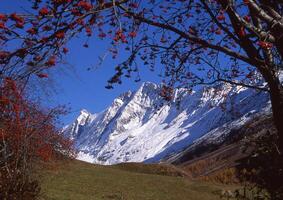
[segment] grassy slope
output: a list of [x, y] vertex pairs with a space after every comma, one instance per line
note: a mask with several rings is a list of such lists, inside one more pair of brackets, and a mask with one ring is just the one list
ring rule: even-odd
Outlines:
[[[153, 170], [154, 166], [146, 167], [146, 171], [142, 172], [140, 165], [136, 173], [131, 165], [109, 166], [99, 166], [77, 161], [72, 161], [67, 165], [65, 165], [57, 170], [45, 171], [42, 178], [43, 182], [42, 186], [43, 194], [43, 199], [48, 200], [110, 200], [183, 200], [213, 200], [219, 199], [219, 194], [222, 189], [227, 189], [219, 185], [189, 181], [188, 178], [152, 174], [151, 167]], [[126, 171], [128, 167], [130, 171]], [[169, 175], [172, 175], [171, 171]]]

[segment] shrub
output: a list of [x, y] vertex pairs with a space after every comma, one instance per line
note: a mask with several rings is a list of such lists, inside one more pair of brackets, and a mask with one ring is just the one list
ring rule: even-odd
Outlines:
[[38, 105], [29, 101], [24, 98], [15, 81], [7, 77], [3, 82], [0, 88], [1, 93], [0, 94], [0, 199], [30, 199], [34, 199], [39, 195], [40, 189], [38, 182], [34, 176], [35, 163], [39, 161], [47, 162], [60, 156], [74, 156], [70, 141], [63, 138], [56, 127], [57, 116], [64, 111], [60, 108], [49, 110], [44, 110]]

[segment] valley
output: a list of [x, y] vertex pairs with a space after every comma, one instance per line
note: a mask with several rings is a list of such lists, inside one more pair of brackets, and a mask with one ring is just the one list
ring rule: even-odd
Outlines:
[[160, 165], [147, 165], [135, 163], [130, 163], [126, 165], [103, 166], [99, 165], [95, 165], [79, 161], [74, 160], [60, 165], [57, 169], [45, 170], [42, 179], [42, 199], [45, 200], [133, 200], [207, 200], [219, 200], [222, 190], [231, 190], [236, 188], [236, 186], [229, 186], [216, 183], [208, 183], [192, 180], [187, 177], [179, 171], [169, 166], [160, 167]]

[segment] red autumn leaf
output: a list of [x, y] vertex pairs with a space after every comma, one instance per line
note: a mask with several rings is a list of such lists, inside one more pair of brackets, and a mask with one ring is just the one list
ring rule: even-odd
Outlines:
[[5, 51], [0, 51], [0, 60], [6, 59], [10, 54], [9, 52]]
[[222, 32], [220, 28], [218, 28], [215, 32], [215, 34], [220, 35], [222, 34]]
[[272, 48], [273, 44], [272, 46], [272, 43], [267, 42], [263, 41], [259, 41], [258, 44], [261, 48], [265, 49], [269, 49]]
[[42, 28], [44, 31], [49, 31], [53, 29], [51, 28], [53, 27], [46, 25]]
[[16, 25], [16, 27], [21, 29], [24, 28], [24, 23], [16, 23], [15, 27]]
[[47, 37], [43, 37], [40, 41], [41, 43], [45, 43], [49, 40], [48, 39]]
[[24, 19], [15, 13], [14, 13], [10, 15], [10, 17], [14, 22], [15, 20], [17, 24], [18, 23], [24, 24]]
[[217, 18], [220, 22], [221, 21], [225, 20], [225, 18], [224, 14], [220, 14], [222, 15], [217, 16]]
[[39, 15], [44, 16], [49, 14], [49, 12], [48, 8], [44, 7], [39, 10]]
[[66, 54], [69, 52], [69, 49], [65, 47], [63, 49], [63, 53]]
[[75, 16], [80, 16], [81, 15], [80, 11], [76, 8], [72, 8], [71, 11], [71, 13]]
[[56, 4], [64, 4], [69, 3], [73, 0], [54, 0], [52, 1]]
[[250, 22], [251, 20], [250, 16], [247, 15], [242, 18], [247, 22]]
[[116, 43], [117, 41], [118, 43], [119, 39], [118, 37], [114, 37], [113, 39]]
[[41, 73], [36, 75], [39, 77], [40, 78], [48, 78], [48, 74]]
[[88, 36], [90, 37], [92, 35], [92, 31], [90, 27], [87, 27], [85, 28], [87, 35]]
[[4, 23], [2, 22], [0, 22], [0, 29], [5, 29], [6, 27]]
[[42, 57], [38, 55], [33, 58], [34, 61], [38, 61], [42, 60]]
[[64, 39], [65, 35], [64, 31], [58, 31], [55, 35], [56, 38], [59, 39]]
[[25, 23], [24, 18], [23, 18], [15, 13], [14, 13], [10, 15], [10, 19], [16, 22], [15, 26], [18, 28], [22, 28], [21, 29], [23, 28]]
[[87, 11], [91, 10], [92, 9], [92, 5], [88, 2], [84, 1], [79, 1], [78, 4], [78, 6], [82, 8]]
[[83, 26], [85, 23], [83, 19], [80, 18], [76, 20], [76, 23], [79, 25]]
[[133, 38], [137, 36], [137, 32], [133, 31], [129, 33], [129, 35], [132, 39]]
[[100, 32], [98, 36], [101, 38], [107, 37], [105, 36], [107, 35], [103, 32], [101, 32], [101, 34]]
[[38, 31], [34, 28], [31, 28], [27, 30], [27, 34], [28, 33], [32, 35], [35, 35], [37, 32]]
[[249, 4], [251, 2], [248, 0], [243, 0], [244, 4]]
[[7, 16], [5, 14], [1, 14], [0, 12], [0, 20], [4, 22], [8, 21], [7, 20]]
[[28, 52], [26, 48], [22, 48], [17, 51], [17, 56], [21, 58], [24, 58]]
[[126, 37], [122, 30], [118, 30], [116, 33], [115, 38], [114, 36], [114, 41], [117, 42], [120, 40], [124, 43], [126, 43], [127, 42]]
[[50, 57], [48, 61], [47, 60], [46, 65], [50, 67], [50, 66], [54, 66], [56, 63], [56, 58], [57, 57], [53, 56], [51, 57]]
[[243, 27], [241, 27], [239, 33], [240, 38], [241, 37], [245, 37], [246, 35], [245, 28]]
[[136, 3], [131, 3], [130, 2], [129, 7], [134, 8], [138, 8], [138, 4]]

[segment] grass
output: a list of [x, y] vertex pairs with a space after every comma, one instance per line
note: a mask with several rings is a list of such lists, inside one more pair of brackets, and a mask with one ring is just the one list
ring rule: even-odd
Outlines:
[[176, 177], [181, 176], [179, 177], [190, 176], [182, 170], [172, 165], [166, 164], [152, 164], [134, 163], [121, 163], [116, 165], [110, 166], [113, 167], [115, 169], [119, 169], [124, 170], [130, 172], [138, 173], [151, 174], [168, 176], [172, 176]]
[[156, 165], [151, 165], [127, 164], [112, 166], [104, 166], [94, 165], [78, 161], [72, 161], [67, 164], [62, 165], [56, 170], [45, 170], [42, 174], [42, 199], [47, 200], [218, 200], [220, 193], [224, 186], [210, 183], [192, 181], [185, 177], [179, 176], [179, 172], [176, 172], [176, 176], [172, 173], [173, 169], [167, 170], [171, 173], [164, 173], [167, 167], [163, 168], [162, 175], [158, 175], [156, 168], [160, 167]]

